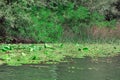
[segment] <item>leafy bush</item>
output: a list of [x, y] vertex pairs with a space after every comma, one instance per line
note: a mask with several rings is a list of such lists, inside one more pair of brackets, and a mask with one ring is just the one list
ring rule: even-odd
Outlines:
[[0, 6], [0, 18], [2, 22], [3, 23], [0, 23], [1, 26], [0, 27], [2, 27], [2, 28], [1, 32], [4, 33], [0, 36], [7, 38], [5, 37], [12, 37], [10, 36], [19, 37], [19, 33], [18, 35], [19, 31], [19, 28], [22, 27], [29, 26], [30, 20], [28, 16], [29, 15], [25, 13], [26, 8], [25, 10], [24, 7], [22, 4], [23, 3], [18, 3], [15, 1], [16, 2], [12, 2], [8, 3], [7, 1], [3, 0], [2, 0], [0, 4], [1, 8]]
[[[102, 8], [98, 5], [102, 5], [103, 4], [98, 4], [99, 1], [98, 0], [93, 2], [89, 2], [92, 0], [82, 0], [78, 1], [74, 0], [39, 0], [41, 1], [37, 0], [36, 1], [32, 0], [27, 1], [25, 0], [12, 0], [11, 2], [3, 0], [0, 3], [0, 35], [1, 39], [2, 37], [9, 38], [5, 40], [8, 40], [12, 38], [25, 39], [32, 40], [36, 42], [42, 41], [47, 42], [53, 42], [59, 40], [59, 38], [61, 38], [63, 31], [64, 28], [65, 30], [65, 27], [69, 27], [77, 36], [81, 36], [82, 37], [87, 35], [87, 30], [91, 28], [90, 27], [94, 25], [103, 26], [110, 26], [114, 24], [115, 24], [115, 20], [107, 21], [104, 13], [104, 11], [102, 15], [99, 12], [104, 8]], [[108, 5], [112, 4], [114, 1], [112, 0]], [[93, 7], [92, 3], [95, 5]], [[92, 8], [97, 7], [94, 9]], [[106, 4], [105, 2], [104, 5]], [[105, 9], [106, 10], [109, 8]]]
[[[33, 10], [31, 14], [31, 19], [33, 23], [33, 26], [30, 26], [28, 30], [32, 31], [30, 32], [32, 33], [27, 34], [37, 41], [38, 41], [53, 42], [58, 40], [61, 36], [62, 35], [62, 31], [63, 31], [60, 23], [58, 22], [60, 22], [58, 18], [56, 18], [60, 16], [58, 16], [51, 11], [51, 10], [44, 8], [37, 9], [37, 8]], [[31, 32], [34, 30], [36, 32]]]
[[[2, 26], [6, 26], [8, 27], [3, 27], [5, 35], [5, 36], [14, 37], [18, 39], [22, 39], [24, 40], [28, 39], [33, 40], [36, 42], [42, 41], [49, 42], [53, 42], [59, 39], [59, 38], [62, 34], [62, 30], [61, 25], [59, 21], [61, 20], [57, 19], [60, 17], [56, 15], [54, 17], [54, 13], [52, 12], [48, 9], [46, 9], [42, 7], [37, 6], [36, 3], [34, 6], [31, 2], [29, 5], [29, 6], [28, 8], [28, 3], [24, 0], [20, 2], [19, 1], [14, 2], [10, 5], [6, 5], [6, 2], [3, 1], [4, 5], [2, 10], [3, 14], [2, 13], [0, 17], [5, 16], [4, 19], [5, 19], [4, 23], [6, 23]], [[6, 10], [5, 12], [3, 11]]]
[[93, 25], [94, 26], [102, 27], [100, 26], [105, 27], [113, 27], [115, 26], [115, 22], [117, 21], [114, 20], [108, 21], [107, 22], [105, 17], [102, 13], [101, 15], [99, 12], [96, 11], [92, 12], [86, 7], [80, 6], [79, 5], [76, 9], [75, 4], [71, 3], [70, 5], [69, 3], [69, 8], [65, 10], [67, 11], [64, 12], [64, 16], [65, 20], [64, 24], [68, 24], [66, 25], [69, 26], [77, 37], [80, 36], [78, 37], [82, 39], [83, 38], [87, 39], [85, 38], [90, 38], [90, 35], [89, 31]]

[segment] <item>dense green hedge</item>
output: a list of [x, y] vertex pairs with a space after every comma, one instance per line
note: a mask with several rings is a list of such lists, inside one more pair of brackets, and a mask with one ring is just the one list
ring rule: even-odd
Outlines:
[[[95, 5], [95, 1], [91, 2], [94, 4], [94, 6], [91, 5], [89, 1], [90, 0], [79, 0], [81, 1], [73, 0], [50, 0], [52, 1], [46, 0], [35, 0], [37, 1], [32, 0], [26, 1], [28, 0], [2, 0], [0, 3], [0, 41], [11, 42], [14, 40], [20, 40], [34, 42], [41, 42], [39, 41], [48, 42], [53, 42], [58, 41], [61, 37], [63, 33], [66, 26], [62, 26], [66, 23], [68, 27], [69, 26], [74, 33], [79, 35], [84, 34], [81, 36], [85, 36], [84, 33], [86, 29], [83, 28], [88, 28], [94, 25], [105, 26], [110, 26], [115, 23], [115, 20], [106, 21], [105, 13], [103, 10], [103, 14], [99, 13], [102, 10], [98, 8], [100, 6], [96, 5]], [[110, 6], [111, 4], [116, 2], [116, 0], [114, 2], [113, 0], [108, 3], [105, 3]], [[99, 6], [95, 9], [92, 8], [96, 6]], [[96, 2], [98, 4], [99, 1]]]

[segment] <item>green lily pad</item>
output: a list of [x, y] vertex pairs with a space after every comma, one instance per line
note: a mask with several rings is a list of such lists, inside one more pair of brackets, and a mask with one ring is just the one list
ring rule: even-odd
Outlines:
[[10, 46], [6, 46], [2, 48], [2, 51], [5, 52], [9, 50], [13, 50], [12, 49]]
[[79, 49], [78, 47], [78, 51], [81, 51], [80, 47]]
[[44, 48], [54, 49], [52, 50], [56, 49], [52, 46], [47, 44], [44, 44]]
[[84, 47], [86, 48], [83, 48], [84, 51], [88, 51], [88, 48]]
[[58, 46], [62, 48], [63, 47], [63, 43], [62, 43]]

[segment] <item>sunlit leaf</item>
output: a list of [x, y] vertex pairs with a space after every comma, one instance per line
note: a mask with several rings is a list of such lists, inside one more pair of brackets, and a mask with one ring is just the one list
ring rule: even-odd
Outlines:
[[22, 54], [21, 52], [22, 56], [26, 56], [26, 54], [22, 52]]
[[6, 46], [2, 48], [2, 51], [5, 52], [9, 50], [13, 50], [12, 49], [10, 46]]
[[62, 48], [63, 47], [63, 43], [62, 43], [58, 46]]

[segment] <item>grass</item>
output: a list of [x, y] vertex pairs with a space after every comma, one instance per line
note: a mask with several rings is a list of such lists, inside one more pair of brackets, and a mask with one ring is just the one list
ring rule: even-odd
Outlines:
[[25, 64], [44, 64], [57, 63], [63, 61], [64, 61], [65, 58], [69, 56], [69, 57], [76, 58], [82, 58], [86, 56], [89, 56], [93, 58], [100, 57], [104, 57], [115, 56], [119, 54], [120, 54], [120, 45], [118, 44], [110, 44], [106, 43], [104, 44], [100, 43], [102, 44], [94, 43], [96, 44], [92, 43], [93, 44], [87, 43], [82, 44], [74, 43], [56, 43], [52, 44], [48, 43], [50, 44], [1, 44], [0, 49], [0, 60], [1, 58], [0, 62], [1, 66], [3, 64], [7, 64], [13, 66], [17, 66]]

